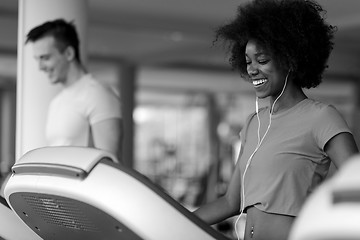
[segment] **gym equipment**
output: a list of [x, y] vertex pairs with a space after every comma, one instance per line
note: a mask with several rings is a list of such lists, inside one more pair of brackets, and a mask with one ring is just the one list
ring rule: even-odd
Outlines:
[[114, 156], [102, 150], [80, 147], [46, 147], [28, 151], [12, 168], [13, 173], [6, 184], [4, 191], [6, 200], [13, 211], [33, 232], [43, 239], [50, 240], [70, 239], [105, 240], [119, 239], [126, 240], [185, 240], [222, 240], [227, 238], [205, 223], [164, 192], [147, 178], [139, 173], [120, 164]]
[[343, 166], [339, 170], [333, 177], [322, 184], [311, 194], [296, 220], [290, 234], [289, 240], [360, 240], [360, 154], [353, 157]]

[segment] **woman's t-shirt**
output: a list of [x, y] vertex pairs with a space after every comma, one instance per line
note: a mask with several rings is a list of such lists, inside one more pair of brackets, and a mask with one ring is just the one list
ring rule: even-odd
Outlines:
[[[305, 99], [290, 109], [280, 113], [272, 115], [271, 125], [261, 145], [253, 156], [244, 178], [245, 202], [244, 208], [252, 205], [266, 212], [297, 216], [308, 195], [324, 180], [328, 172], [331, 161], [324, 151], [325, 144], [334, 136], [343, 132], [350, 132], [348, 125], [337, 110], [332, 106], [309, 99]], [[243, 177], [246, 166], [251, 155], [254, 151], [258, 142], [257, 132], [258, 124], [256, 115], [251, 115], [241, 133], [243, 149], [240, 159], [240, 170]], [[259, 111], [261, 127], [260, 136], [263, 136], [269, 123], [269, 108], [264, 108]]]

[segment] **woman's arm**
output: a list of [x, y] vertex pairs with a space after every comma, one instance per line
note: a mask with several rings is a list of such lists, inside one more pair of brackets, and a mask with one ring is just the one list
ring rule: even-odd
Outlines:
[[329, 140], [326, 144], [324, 148], [325, 151], [331, 160], [338, 169], [341, 165], [342, 165], [352, 156], [358, 153], [358, 148], [353, 137], [353, 135], [347, 132], [343, 132], [336, 135]]
[[235, 215], [239, 213], [240, 205], [240, 186], [241, 184], [240, 169], [237, 162], [235, 169], [233, 173], [227, 190], [225, 194], [221, 197], [214, 201], [209, 203], [202, 206], [194, 212], [197, 216], [206, 222], [211, 225], [217, 223]]

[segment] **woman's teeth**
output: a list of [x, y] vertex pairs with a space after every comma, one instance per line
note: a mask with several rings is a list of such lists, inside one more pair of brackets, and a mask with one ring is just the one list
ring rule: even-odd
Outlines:
[[257, 80], [253, 80], [253, 84], [254, 86], [258, 86], [263, 84], [268, 81], [265, 79], [259, 79]]

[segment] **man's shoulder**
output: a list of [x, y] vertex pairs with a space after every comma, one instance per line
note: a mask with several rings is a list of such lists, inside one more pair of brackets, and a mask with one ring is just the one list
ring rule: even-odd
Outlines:
[[101, 82], [91, 75], [89, 74], [84, 80], [84, 84], [82, 88], [82, 94], [86, 95], [89, 98], [100, 101], [120, 101], [119, 97], [111, 87], [112, 86], [106, 85], [107, 84]]
[[110, 88], [104, 85], [106, 84], [102, 83], [91, 75], [89, 74], [85, 75], [80, 81], [81, 81], [81, 87], [78, 89], [82, 92], [86, 92], [90, 94], [108, 94], [109, 89]]

